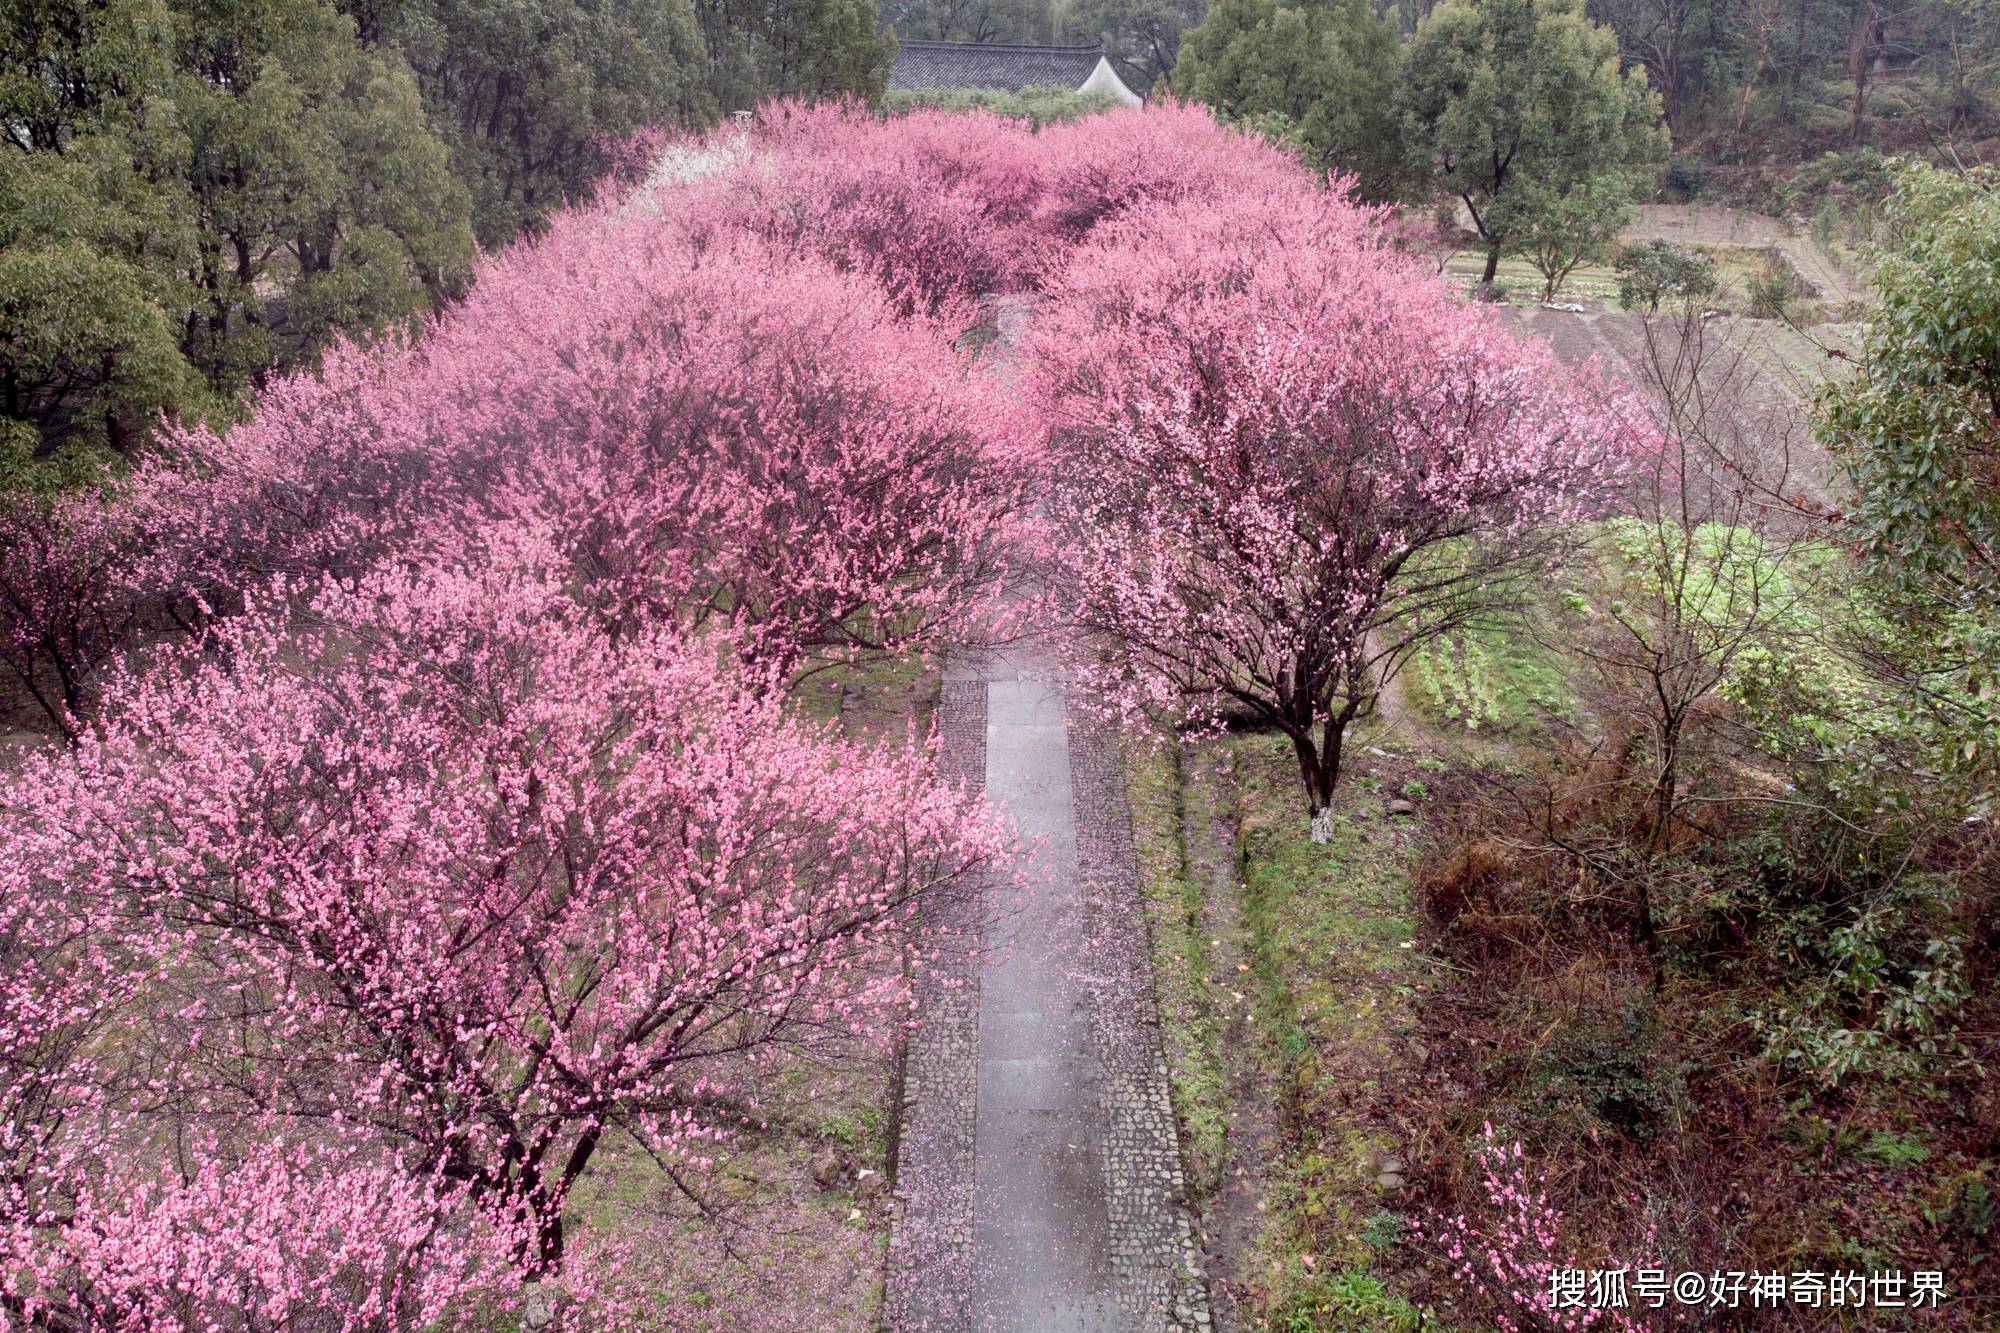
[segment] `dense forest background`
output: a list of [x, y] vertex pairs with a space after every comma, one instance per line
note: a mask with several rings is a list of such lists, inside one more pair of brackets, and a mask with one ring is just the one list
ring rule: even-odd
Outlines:
[[352, 0], [7, 0], [0, 24], [0, 420], [0, 483], [66, 485], [138, 445], [161, 416], [227, 420], [247, 390], [346, 335], [364, 340], [415, 323], [465, 289], [478, 248], [504, 245], [617, 165], [626, 137], [645, 126], [697, 127], [768, 97], [880, 93], [894, 49], [869, 0], [812, 0], [756, 7], [725, 0], [501, 0]]
[[[1910, 147], [1992, 134], [1996, 69], [2000, 69], [2000, 7], [1974, 0], [1889, 6], [1873, 0], [1589, 0], [1587, 16], [1616, 32], [1621, 59], [1645, 70], [1675, 140], [1700, 161], [1728, 166], [1792, 162], [1849, 146]], [[1273, 75], [1288, 61], [1290, 76], [1264, 96], [1295, 98], [1303, 121], [1322, 81], [1369, 72], [1352, 35], [1376, 24], [1403, 38], [1412, 38], [1436, 6], [1431, 0], [1319, 0], [1315, 4], [1264, 0], [912, 0], [889, 0], [882, 11], [900, 37], [933, 40], [1020, 42], [1105, 42], [1126, 81], [1142, 91], [1159, 84], [1189, 92], [1174, 72], [1183, 38], [1214, 12], [1206, 36], [1254, 34], [1237, 52]]]
[[[0, 160], [0, 468], [14, 484], [64, 484], [133, 448], [159, 416], [230, 418], [247, 389], [345, 335], [366, 339], [419, 320], [464, 289], [478, 248], [503, 245], [614, 166], [622, 139], [644, 125], [699, 127], [772, 96], [880, 95], [897, 38], [1004, 42], [1104, 42], [1133, 88], [1202, 99], [1227, 117], [1285, 137], [1322, 168], [1357, 174], [1367, 194], [1415, 203], [1467, 193], [1439, 176], [1435, 118], [1391, 95], [1412, 71], [1450, 67], [1433, 32], [1452, 25], [1422, 0], [890, 0], [794, 0], [753, 6], [734, 0], [5, 0], [0, 107], [8, 148]], [[1614, 34], [1620, 64], [1644, 74], [1674, 151], [1634, 150], [1614, 194], [1721, 197], [1868, 233], [1888, 186], [1884, 154], [1972, 152], [1995, 131], [2000, 8], [1970, 0], [1888, 7], [1875, 0], [1593, 0], [1574, 15]], [[1537, 52], [1529, 62], [1560, 81], [1576, 67]]]

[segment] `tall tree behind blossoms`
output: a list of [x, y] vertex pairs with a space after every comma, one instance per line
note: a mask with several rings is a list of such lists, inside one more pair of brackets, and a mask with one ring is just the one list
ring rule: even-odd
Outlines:
[[[41, 1164], [88, 1174], [86, 1150], [119, 1143], [116, 1126], [289, 1126], [377, 1144], [375, 1160], [478, 1210], [521, 1276], [541, 1281], [564, 1271], [567, 1196], [608, 1135], [633, 1137], [679, 1176], [700, 1175], [720, 1138], [757, 1116], [758, 1087], [774, 1059], [891, 1030], [905, 1000], [902, 962], [913, 917], [1003, 850], [977, 803], [945, 787], [920, 751], [846, 745], [719, 675], [713, 652], [666, 633], [611, 640], [568, 596], [554, 552], [516, 529], [507, 544], [468, 549], [470, 572], [388, 573], [252, 606], [121, 690], [115, 718], [68, 752], [33, 763], [0, 792], [0, 920], [40, 919], [38, 939], [68, 953], [8, 960], [4, 1011], [78, 1037], [43, 1053], [58, 1067], [31, 1092], [71, 1109], [60, 1121], [28, 1117], [41, 1136], [12, 1169], [0, 1221], [65, 1249], [63, 1183], [37, 1179]], [[44, 974], [106, 979], [76, 988], [77, 1014], [39, 988]], [[64, 1060], [88, 1048], [78, 1079], [64, 1078]], [[41, 1040], [9, 1019], [11, 1040]]]
[[1511, 607], [1549, 554], [1561, 525], [1588, 511], [1646, 435], [1634, 408], [1565, 373], [1542, 347], [1509, 336], [1377, 239], [1374, 217], [1337, 198], [1248, 194], [1219, 202], [1195, 201], [1117, 224], [1071, 263], [1030, 336], [1033, 396], [1047, 416], [1057, 486], [1050, 506], [1060, 591], [1079, 625], [1114, 645], [1108, 666], [1085, 644], [1087, 666], [1124, 706], [1199, 726], [1246, 709], [1290, 738], [1315, 836], [1326, 837], [1347, 727], [1372, 710], [1385, 683], [1427, 638]]
[[471, 190], [473, 222], [481, 243], [495, 248], [540, 225], [557, 209], [586, 200], [610, 164], [606, 149], [619, 138], [645, 126], [703, 126], [714, 122], [716, 105], [701, 28], [689, 0], [626, 0], [614, 6], [558, 0], [341, 0], [336, 7], [353, 16], [363, 41], [399, 52], [414, 70], [429, 120], [449, 147], [452, 169]]
[[1172, 74], [1176, 94], [1212, 106], [1219, 115], [1283, 133], [1319, 169], [1354, 176], [1369, 199], [1394, 199], [1408, 175], [1395, 99], [1402, 49], [1393, 21], [1378, 14], [1363, 0], [1321, 0], [1301, 5], [1269, 0], [1218, 0], [1183, 38]]
[[1535, 231], [1547, 229], [1550, 210], [1601, 217], [1624, 207], [1667, 156], [1670, 145], [1658, 98], [1641, 68], [1622, 68], [1617, 33], [1591, 19], [1582, 0], [1443, 0], [1425, 16], [1404, 59], [1399, 99], [1415, 167], [1433, 172], [1438, 185], [1464, 202], [1487, 253], [1480, 289], [1490, 292], [1502, 255], [1531, 245]]
[[235, 409], [239, 396], [275, 369], [310, 363], [333, 340], [412, 328], [462, 288], [474, 260], [467, 196], [425, 119], [415, 82], [399, 55], [358, 46], [352, 23], [320, 0], [33, 0], [0, 9], [0, 486], [68, 484], [146, 443], [162, 411], [184, 419]]

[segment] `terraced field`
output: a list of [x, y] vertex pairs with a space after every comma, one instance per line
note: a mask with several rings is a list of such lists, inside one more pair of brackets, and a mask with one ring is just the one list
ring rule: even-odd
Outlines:
[[1860, 325], [1831, 324], [1802, 329], [1780, 321], [1721, 316], [1701, 321], [1691, 338], [1672, 320], [1608, 311], [1576, 313], [1539, 308], [1507, 307], [1502, 317], [1548, 342], [1564, 361], [1577, 365], [1593, 359], [1640, 391], [1659, 398], [1663, 384], [1689, 385], [1698, 374], [1700, 392], [1685, 387], [1685, 411], [1698, 411], [1715, 446], [1754, 471], [1757, 485], [1811, 510], [1839, 509], [1834, 465], [1807, 430], [1810, 404], [1821, 382], [1840, 373], [1859, 343]]
[[[1778, 218], [1730, 206], [1699, 204], [1649, 204], [1640, 206], [1619, 239], [1628, 244], [1658, 238], [1703, 251], [1716, 260], [1724, 289], [1714, 298], [1726, 307], [1741, 304], [1749, 277], [1764, 266], [1772, 252], [1779, 254], [1802, 283], [1805, 299], [1829, 314], [1847, 314], [1868, 300], [1867, 282], [1809, 235]], [[1585, 265], [1568, 276], [1557, 299], [1594, 309], [1616, 305], [1617, 279], [1608, 265]], [[1496, 273], [1496, 283], [1515, 304], [1539, 304], [1544, 279], [1521, 257], [1504, 259]], [[1468, 292], [1478, 285], [1484, 265], [1484, 252], [1471, 247], [1453, 256], [1445, 266], [1449, 279]], [[1460, 225], [1468, 234], [1473, 230], [1470, 215], [1461, 209]]]

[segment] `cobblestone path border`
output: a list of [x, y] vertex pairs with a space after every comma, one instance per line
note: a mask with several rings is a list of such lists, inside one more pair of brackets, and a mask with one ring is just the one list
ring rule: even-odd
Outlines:
[[1120, 1309], [1134, 1330], [1208, 1330], [1212, 1317], [1201, 1254], [1186, 1189], [1154, 989], [1149, 933], [1141, 901], [1128, 800], [1116, 729], [1097, 709], [1070, 707], [1068, 728], [1081, 883], [1088, 926], [1088, 954], [1102, 971], [1092, 991], [1093, 1031], [1103, 1069], [1104, 1164], [1113, 1273]]
[[[1065, 708], [1080, 895], [1083, 899], [1092, 1049], [1102, 1069], [1097, 1148], [1106, 1205], [1109, 1252], [1120, 1333], [1208, 1333], [1213, 1318], [1183, 1175], [1152, 981], [1151, 963], [1116, 728], [1092, 709]], [[896, 1193], [898, 1213], [889, 1249], [884, 1325], [897, 1333], [954, 1333], [974, 1326], [973, 1254], [979, 1011], [979, 959], [964, 948], [970, 922], [951, 921], [945, 965], [920, 983], [918, 1021], [906, 1062]], [[987, 682], [946, 679], [938, 716], [946, 775], [983, 790], [986, 764]], [[1019, 1328], [1041, 1328], [1035, 1311], [1019, 1311]]]
[[[917, 978], [917, 1023], [905, 1056], [895, 1187], [897, 1207], [889, 1249], [884, 1305], [884, 1327], [900, 1330], [957, 1330], [971, 1327], [973, 1202], [979, 978], [977, 906], [984, 893], [973, 895], [958, 918], [939, 922], [931, 935], [942, 955]], [[987, 694], [984, 680], [944, 680], [937, 715], [943, 777], [976, 793], [985, 790]]]

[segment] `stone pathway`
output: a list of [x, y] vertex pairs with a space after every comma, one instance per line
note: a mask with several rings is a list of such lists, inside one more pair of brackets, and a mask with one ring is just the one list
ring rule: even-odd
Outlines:
[[948, 671], [939, 715], [947, 765], [1007, 810], [1029, 852], [1013, 877], [991, 885], [983, 921], [937, 923], [948, 943], [978, 931], [981, 949], [948, 951], [946, 965], [924, 980], [919, 1024], [908, 1058], [897, 1186], [901, 1212], [892, 1243], [885, 1321], [892, 1329], [1079, 1332], [1209, 1328], [1211, 1317], [1182, 1180], [1116, 739], [1109, 726], [1074, 708], [1049, 656], [1025, 648]]

